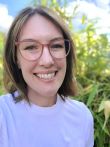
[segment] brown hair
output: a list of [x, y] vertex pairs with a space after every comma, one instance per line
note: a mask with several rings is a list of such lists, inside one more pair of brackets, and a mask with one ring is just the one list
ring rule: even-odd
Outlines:
[[[64, 37], [64, 39], [69, 39], [71, 43], [71, 49], [67, 57], [67, 68], [65, 77], [63, 82], [61, 86], [58, 91], [59, 95], [62, 96], [74, 96], [76, 93], [76, 81], [74, 75], [74, 71], [76, 63], [75, 50], [75, 46], [70, 33], [66, 25], [62, 19], [57, 13], [50, 9], [46, 7], [41, 6], [35, 7], [37, 8], [28, 7], [22, 10], [19, 14], [15, 19], [12, 24], [7, 36], [4, 53], [4, 85], [7, 91], [13, 95], [17, 102], [24, 98], [28, 101], [29, 101], [27, 94], [27, 87], [26, 83], [23, 78], [21, 71], [18, 67], [17, 63], [16, 50], [15, 42], [18, 41], [19, 37], [19, 35], [24, 25], [29, 19], [31, 17], [36, 14], [42, 15], [44, 17], [49, 20], [60, 29]], [[15, 97], [14, 94], [15, 90], [19, 92], [19, 96]]]

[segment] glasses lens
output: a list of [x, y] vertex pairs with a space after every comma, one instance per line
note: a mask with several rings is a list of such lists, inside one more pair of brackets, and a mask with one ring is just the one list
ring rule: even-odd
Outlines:
[[19, 47], [21, 55], [26, 59], [29, 60], [35, 60], [40, 57], [42, 50], [42, 46], [39, 42], [33, 41], [23, 41], [22, 43], [21, 41]]
[[50, 47], [50, 51], [53, 57], [57, 58], [61, 59], [59, 58], [64, 58], [68, 55], [70, 48], [70, 44], [69, 40], [59, 39], [57, 40], [55, 40], [51, 42]]

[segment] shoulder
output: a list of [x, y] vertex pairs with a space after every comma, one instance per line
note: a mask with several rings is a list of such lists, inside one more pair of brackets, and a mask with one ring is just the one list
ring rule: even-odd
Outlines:
[[10, 120], [11, 116], [10, 118], [11, 115], [10, 114], [11, 110], [10, 110], [13, 100], [13, 98], [11, 94], [7, 94], [0, 96], [0, 146], [7, 146], [8, 143], [7, 138], [7, 132], [8, 134], [7, 130], [12, 127], [10, 125]]
[[94, 126], [94, 123], [93, 116], [91, 112], [87, 106], [82, 102], [72, 99], [68, 97], [67, 97], [64, 104], [63, 103], [64, 107], [63, 112], [62, 112], [64, 117], [65, 117], [67, 121], [68, 119], [70, 123], [71, 121], [72, 127], [74, 124], [76, 129], [78, 126], [78, 131], [79, 129], [81, 133], [82, 131], [83, 137], [84, 135], [87, 139], [87, 135], [88, 137], [87, 141], [88, 140], [90, 139], [90, 141], [92, 140], [93, 143]]
[[9, 94], [4, 95], [0, 96], [0, 130], [1, 130], [3, 119], [3, 112], [5, 109], [5, 104], [6, 106], [5, 102], [9, 96]]
[[0, 96], [0, 108], [4, 105], [8, 104], [8, 103], [13, 101], [13, 98], [11, 94], [7, 93], [7, 94]]
[[80, 117], [80, 119], [84, 119], [85, 122], [85, 118], [88, 122], [93, 122], [93, 117], [91, 112], [87, 106], [82, 102], [76, 100], [69, 97], [67, 97], [64, 105], [65, 109], [71, 114], [75, 116]]
[[0, 96], [0, 107], [1, 113], [5, 116], [6, 113], [6, 117], [8, 115], [15, 104], [15, 102], [13, 98], [12, 94], [8, 93], [7, 94]]
[[4, 95], [1, 95], [0, 98], [0, 126], [2, 122], [2, 125], [4, 121], [7, 121], [8, 122], [12, 113], [15, 111], [15, 102], [13, 98], [12, 94], [8, 93]]

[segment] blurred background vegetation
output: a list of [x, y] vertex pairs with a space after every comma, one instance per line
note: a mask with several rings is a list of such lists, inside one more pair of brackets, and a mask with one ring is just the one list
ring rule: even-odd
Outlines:
[[[60, 1], [54, 0], [33, 0], [31, 5], [38, 5], [40, 4], [45, 6], [45, 5], [55, 10], [56, 11], [63, 17], [71, 31], [73, 39], [75, 40], [77, 57], [77, 69], [76, 78], [78, 82], [79, 92], [77, 97], [75, 98], [77, 99], [84, 102], [89, 108], [91, 111], [94, 117], [95, 133], [94, 138], [95, 136], [95, 143], [94, 147], [110, 147], [110, 118], [107, 118], [107, 121], [104, 128], [105, 117], [104, 112], [104, 101], [109, 100], [110, 100], [110, 43], [108, 38], [106, 34], [98, 34], [96, 33], [96, 29], [94, 24], [98, 21], [97, 19], [93, 20], [88, 19], [84, 14], [81, 18], [81, 24], [85, 26], [86, 27], [82, 27], [79, 31], [75, 32], [73, 23], [74, 19], [74, 18], [77, 14], [77, 6], [73, 9], [73, 13], [69, 16], [66, 11], [67, 1], [65, 0], [64, 1], [63, 5], [61, 7]], [[1, 32], [0, 33], [0, 94], [6, 93], [3, 87], [2, 75], [3, 75], [2, 57], [2, 53], [3, 51], [5, 34]]]

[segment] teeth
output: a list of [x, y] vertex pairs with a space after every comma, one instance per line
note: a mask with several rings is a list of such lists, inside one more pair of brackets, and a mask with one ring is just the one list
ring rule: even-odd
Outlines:
[[50, 79], [54, 77], [55, 75], [55, 71], [54, 73], [42, 74], [37, 74], [38, 77], [42, 79]]

